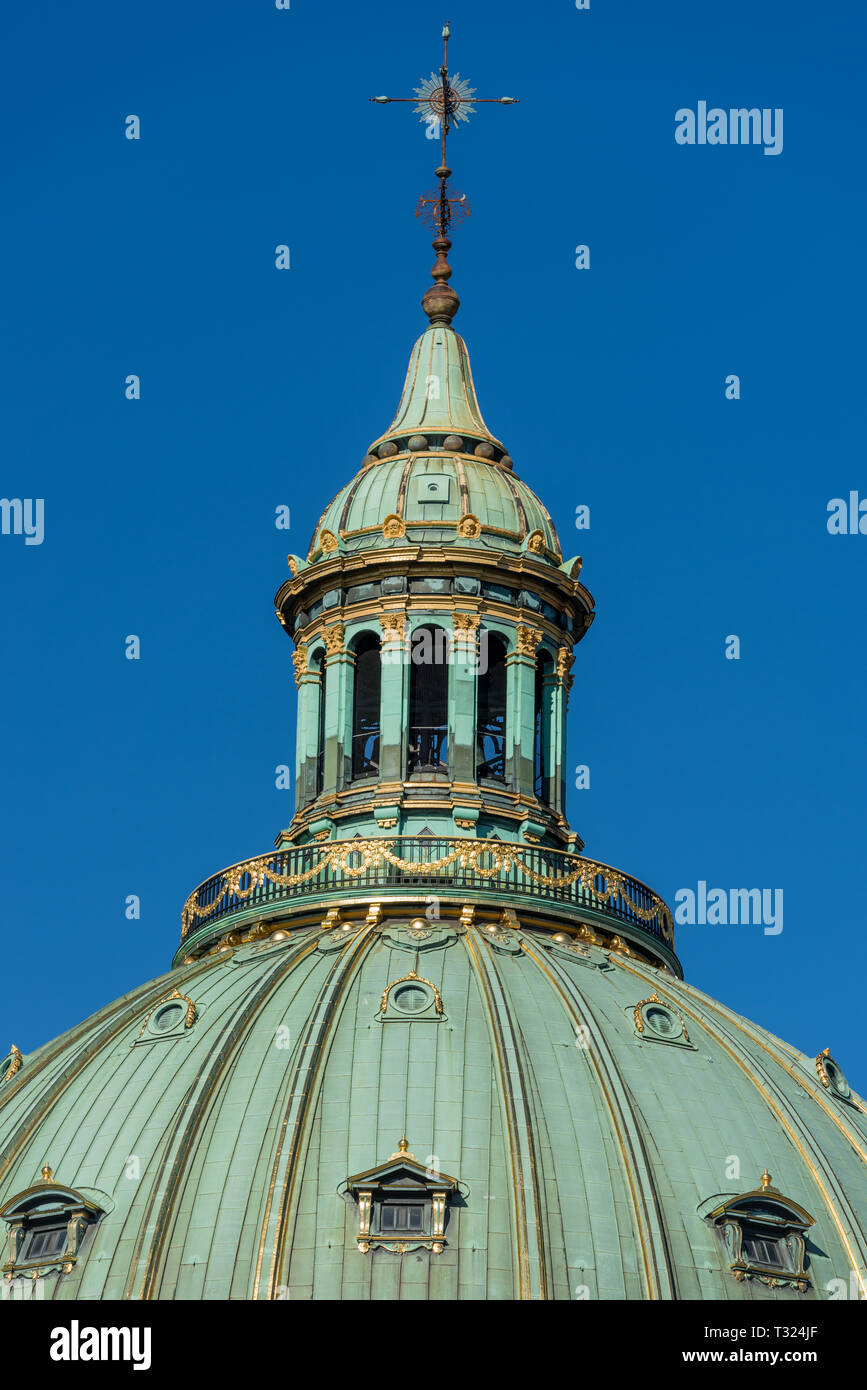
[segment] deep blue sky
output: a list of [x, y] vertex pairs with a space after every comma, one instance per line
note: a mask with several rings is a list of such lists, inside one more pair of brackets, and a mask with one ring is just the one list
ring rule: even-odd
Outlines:
[[[2, 90], [5, 145], [3, 496], [45, 498], [45, 543], [1, 536], [3, 980], [0, 1044], [32, 1048], [170, 963], [185, 895], [213, 870], [268, 848], [291, 816], [289, 793], [274, 790], [274, 766], [294, 762], [291, 646], [272, 614], [288, 550], [304, 551], [319, 513], [392, 418], [433, 257], [413, 209], [438, 159], [408, 107], [372, 107], [368, 95], [407, 92], [438, 63], [443, 6], [298, 0], [284, 13], [269, 1], [69, 5], [55, 1], [8, 12]], [[694, 885], [783, 888], [786, 918], [779, 937], [752, 927], [681, 927], [679, 949], [690, 980], [811, 1053], [829, 1045], [856, 1088], [867, 1089], [864, 1007], [864, 585], [867, 538], [827, 535], [827, 500], [867, 486], [863, 441], [863, 15], [854, 7], [777, 0], [643, 4], [450, 0], [453, 65], [486, 95], [519, 94], [519, 108], [482, 108], [450, 145], [456, 183], [473, 202], [451, 257], [483, 413], [556, 518], [567, 555], [581, 551], [599, 616], [578, 653], [570, 716], [570, 764], [590, 764], [592, 790], [571, 793], [571, 816], [591, 854], [641, 876], [667, 897]], [[675, 144], [674, 111], [698, 103], [784, 108], [784, 152]], [[572, 524], [577, 504], [591, 505], [591, 531], [579, 535]], [[293, 509], [289, 538], [272, 524], [278, 503]], [[142, 376], [142, 401], [123, 399], [127, 374]], [[292, 270], [274, 269], [274, 246], [291, 245]], [[591, 271], [574, 269], [576, 244], [591, 245]], [[123, 917], [128, 893], [141, 895], [141, 922]], [[741, 636], [742, 660], [724, 660], [728, 633]], [[142, 660], [123, 658], [128, 633], [141, 636]], [[739, 374], [743, 398], [725, 401], [724, 378]], [[128, 113], [142, 118], [141, 141], [123, 138]]]

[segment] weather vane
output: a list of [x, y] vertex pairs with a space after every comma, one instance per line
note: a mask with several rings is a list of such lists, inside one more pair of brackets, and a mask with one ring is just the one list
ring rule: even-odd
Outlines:
[[517, 104], [519, 99], [506, 96], [499, 98], [477, 98], [474, 90], [458, 73], [451, 77], [448, 70], [448, 46], [451, 29], [447, 21], [442, 32], [444, 44], [443, 62], [438, 76], [433, 73], [416, 88], [414, 97], [375, 96], [369, 99], [377, 104], [387, 104], [394, 101], [412, 103], [422, 122], [441, 134], [441, 163], [434, 173], [439, 180], [439, 189], [422, 195], [416, 210], [417, 217], [426, 217], [431, 221], [441, 240], [445, 240], [454, 217], [469, 215], [469, 207], [465, 196], [455, 191], [449, 196], [448, 181], [452, 172], [447, 163], [447, 140], [450, 132], [474, 113], [475, 105], [480, 103], [508, 105]]

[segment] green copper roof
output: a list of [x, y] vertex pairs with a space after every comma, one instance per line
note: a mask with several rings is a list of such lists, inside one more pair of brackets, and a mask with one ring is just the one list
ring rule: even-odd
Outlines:
[[[471, 455], [427, 451], [416, 453], [405, 451], [366, 467], [338, 493], [320, 520], [311, 542], [310, 559], [322, 554], [322, 531], [341, 537], [346, 551], [385, 548], [412, 543], [469, 545], [482, 551], [520, 552], [532, 535], [538, 538], [537, 558], [559, 566], [563, 558], [557, 534], [547, 510], [530, 488], [507, 469]], [[390, 537], [382, 528], [388, 516], [399, 517], [406, 533]], [[482, 531], [476, 535], [472, 526], [460, 525], [463, 517], [476, 517]]]
[[371, 447], [371, 453], [383, 443], [400, 435], [447, 432], [469, 437], [474, 441], [491, 443], [501, 450], [504, 446], [489, 431], [482, 417], [474, 386], [468, 352], [464, 340], [450, 327], [435, 324], [421, 335], [413, 349], [399, 406], [389, 429]]
[[308, 551], [309, 562], [328, 554], [338, 545], [344, 552], [408, 544], [467, 545], [480, 550], [517, 553], [528, 548], [539, 560], [560, 566], [563, 556], [551, 517], [535, 493], [517, 477], [502, 443], [486, 428], [476, 396], [467, 348], [462, 338], [445, 324], [434, 324], [415, 342], [399, 407], [390, 428], [371, 446], [361, 471], [340, 491], [319, 520]]
[[[867, 1123], [858, 1097], [844, 1104], [824, 1088], [814, 1061], [665, 972], [596, 946], [581, 949], [533, 929], [490, 931], [484, 914], [466, 931], [456, 919], [409, 930], [409, 919], [317, 927], [209, 957], [142, 986], [23, 1059], [20, 1071], [0, 1084], [0, 1207], [38, 1181], [43, 1164], [54, 1169], [54, 1181], [89, 1194], [104, 1212], [71, 1272], [46, 1286], [45, 1298], [450, 1300], [540, 1298], [795, 1300], [827, 1297], [826, 1284], [867, 1262]], [[420, 1164], [459, 1183], [442, 1253], [358, 1250], [359, 1208], [347, 1181], [390, 1161], [403, 1134]], [[755, 1190], [766, 1168], [776, 1189], [811, 1215], [806, 1293], [735, 1279], [724, 1243], [706, 1215], [733, 1196]], [[655, 1041], [635, 1027], [635, 1007], [655, 994], [685, 1022], [689, 1041]], [[442, 1008], [404, 1017], [382, 993], [414, 972], [437, 995]], [[159, 1009], [175, 987], [184, 996], [176, 1025], [161, 1032]], [[185, 999], [196, 1007], [192, 1025], [184, 1027]]]

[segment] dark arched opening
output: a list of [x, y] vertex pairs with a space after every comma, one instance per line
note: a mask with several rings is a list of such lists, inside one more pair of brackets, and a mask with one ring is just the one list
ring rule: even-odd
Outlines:
[[316, 783], [315, 788], [316, 797], [322, 792], [324, 785], [325, 744], [326, 688], [327, 675], [324, 650], [319, 650], [313, 657], [311, 661], [311, 669], [319, 674], [318, 691]]
[[548, 803], [550, 799], [549, 789], [550, 767], [550, 700], [553, 676], [553, 661], [545, 652], [539, 652], [536, 662], [534, 709], [534, 786], [535, 794], [539, 800]]
[[381, 698], [381, 655], [379, 639], [372, 634], [365, 634], [359, 641], [355, 651], [356, 657], [354, 679], [352, 737], [352, 778], [378, 777], [380, 768]]
[[479, 674], [476, 752], [478, 777], [505, 780], [506, 690], [506, 646], [500, 638], [492, 634], [486, 634], [487, 669]]
[[447, 635], [443, 629], [433, 626], [416, 629], [412, 634], [411, 657], [407, 776], [421, 772], [448, 773], [448, 715], [449, 651]]

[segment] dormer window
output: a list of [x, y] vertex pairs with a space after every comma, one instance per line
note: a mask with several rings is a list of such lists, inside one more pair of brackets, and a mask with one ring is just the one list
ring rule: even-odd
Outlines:
[[809, 1285], [805, 1261], [805, 1233], [813, 1224], [813, 1218], [802, 1208], [771, 1186], [771, 1175], [765, 1170], [762, 1176], [760, 1189], [726, 1199], [712, 1198], [699, 1208], [699, 1213], [716, 1227], [726, 1252], [733, 1277], [740, 1282], [756, 1279], [772, 1288], [789, 1286], [803, 1292]]
[[399, 1255], [417, 1249], [427, 1249], [438, 1255], [444, 1248], [450, 1206], [458, 1192], [457, 1181], [433, 1167], [424, 1167], [409, 1150], [408, 1142], [404, 1136], [395, 1152], [385, 1163], [348, 1179], [344, 1190], [357, 1202], [358, 1212], [357, 1242], [359, 1251], [365, 1254], [377, 1246]]
[[41, 1182], [12, 1198], [0, 1210], [0, 1219], [7, 1225], [7, 1258], [2, 1267], [7, 1279], [11, 1280], [19, 1274], [42, 1275], [52, 1269], [67, 1274], [73, 1270], [88, 1232], [104, 1213], [91, 1198], [76, 1190], [55, 1182], [50, 1166], [43, 1167]]

